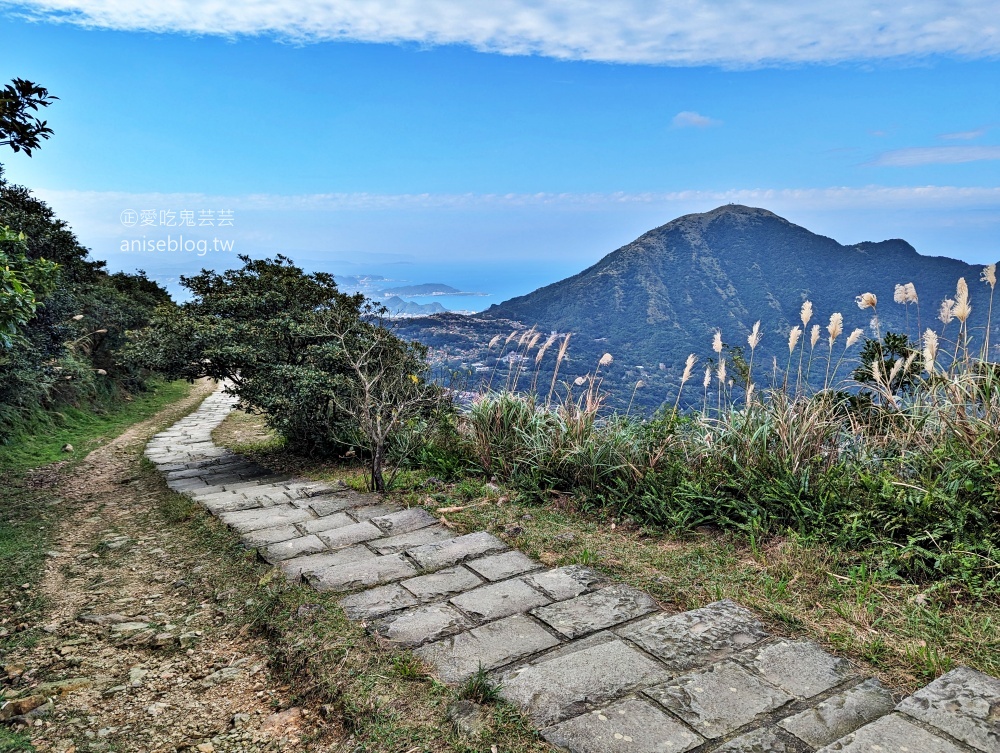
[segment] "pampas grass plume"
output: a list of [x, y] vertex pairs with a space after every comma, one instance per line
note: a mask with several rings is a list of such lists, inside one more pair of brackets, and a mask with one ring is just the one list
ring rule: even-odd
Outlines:
[[714, 334], [712, 347], [715, 353], [721, 354], [723, 347], [723, 343], [721, 335], [721, 330], [716, 330], [715, 334]]
[[864, 330], [860, 328], [855, 328], [852, 332], [848, 337], [846, 343], [846, 347], [849, 348], [858, 342], [864, 334]]
[[692, 374], [693, 368], [697, 360], [696, 355], [692, 353], [687, 358], [681, 380], [681, 385], [685, 384], [690, 378]]
[[873, 293], [867, 292], [856, 297], [856, 303], [860, 309], [875, 308], [877, 305], [877, 296]]
[[489, 344], [488, 349], [491, 349], [497, 345], [501, 339], [503, 335], [497, 334], [490, 340]]
[[940, 306], [938, 318], [942, 323], [947, 324], [953, 320], [954, 316], [955, 301], [951, 299], [944, 299]]
[[959, 278], [956, 291], [956, 297], [953, 312], [955, 318], [964, 323], [971, 313], [971, 306], [969, 300], [968, 286], [964, 278]]
[[726, 359], [721, 359], [718, 365], [716, 375], [720, 385], [724, 384], [726, 380]]
[[911, 282], [905, 285], [906, 301], [908, 303], [918, 303], [919, 301], [916, 289], [914, 284]]
[[843, 331], [843, 316], [839, 313], [832, 313], [827, 329], [829, 334], [829, 343], [832, 348], [835, 341]]
[[929, 374], [934, 374], [934, 365], [938, 348], [939, 341], [938, 336], [932, 329], [928, 328], [924, 334], [924, 341], [923, 356], [925, 368]]
[[821, 331], [821, 327], [817, 324], [812, 326], [810, 342], [812, 348], [814, 348], [820, 338]]
[[710, 365], [706, 365], [706, 367], [703, 382], [703, 386], [706, 390], [710, 386], [712, 374], [712, 371]]
[[802, 305], [800, 312], [800, 317], [802, 322], [803, 328], [807, 326], [812, 316], [813, 310], [813, 306], [812, 302], [807, 300]]
[[901, 304], [907, 303], [907, 299], [906, 288], [903, 284], [896, 284], [894, 290], [894, 302]]
[[997, 268], [997, 264], [995, 263], [986, 266], [982, 272], [981, 281], [990, 285], [991, 289], [995, 287], [997, 280], [996, 272]]
[[599, 361], [599, 366], [605, 366], [609, 365], [614, 362], [613, 356], [609, 353], [605, 353]]
[[788, 343], [789, 354], [792, 354], [802, 334], [802, 329], [798, 326], [796, 326], [791, 329], [789, 336]]
[[752, 350], [756, 348], [760, 341], [761, 336], [760, 331], [760, 321], [758, 320], [753, 326], [751, 333], [748, 336], [748, 344]]

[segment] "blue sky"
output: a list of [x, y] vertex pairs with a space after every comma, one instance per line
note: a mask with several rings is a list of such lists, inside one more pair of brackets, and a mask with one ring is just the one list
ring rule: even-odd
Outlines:
[[[802, 4], [793, 11], [776, 2], [623, 0], [619, 3], [499, 0], [486, 9], [459, 0], [251, 3], [229, 9], [181, 0], [53, 0], [17, 5], [0, 0], [0, 79], [20, 76], [43, 84], [61, 99], [45, 113], [56, 134], [33, 158], [3, 154], [8, 178], [33, 188], [72, 224], [85, 244], [114, 268], [144, 268], [165, 282], [205, 266], [233, 266], [236, 251], [259, 255], [283, 251], [308, 267], [348, 274], [374, 273], [412, 282], [436, 281], [492, 294], [445, 304], [476, 309], [574, 273], [655, 225], [730, 201], [762, 206], [845, 243], [902, 236], [923, 252], [986, 263], [1000, 258], [1000, 25], [987, 2], [913, 3], [898, 14], [891, 3]], [[232, 212], [232, 226], [122, 226], [121, 213], [126, 209], [204, 213]], [[122, 241], [176, 238], [231, 242], [234, 251], [122, 251]]]

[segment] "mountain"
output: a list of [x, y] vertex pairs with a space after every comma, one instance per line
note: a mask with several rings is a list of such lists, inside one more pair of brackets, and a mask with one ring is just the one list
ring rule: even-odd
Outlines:
[[378, 301], [389, 311], [389, 315], [393, 317], [408, 316], [426, 316], [448, 312], [440, 303], [436, 302], [425, 304], [421, 304], [409, 301], [405, 301], [397, 296], [391, 296]]
[[[494, 306], [462, 323], [450, 318], [446, 333], [440, 323], [424, 326], [424, 338], [437, 327], [436, 339], [459, 351], [464, 340], [482, 342], [515, 322], [547, 332], [574, 332], [570, 347], [571, 359], [559, 373], [569, 378], [589, 372], [603, 352], [612, 352], [616, 365], [604, 371], [606, 383], [629, 395], [637, 379], [646, 383], [635, 400], [650, 406], [671, 398], [688, 353], [696, 353], [703, 365], [711, 353], [711, 339], [719, 328], [727, 345], [747, 347], [747, 334], [758, 319], [764, 336], [755, 356], [755, 377], [768, 384], [774, 356], [783, 370], [788, 354], [788, 330], [799, 321], [800, 308], [805, 299], [813, 302], [815, 313], [810, 323], [823, 325], [823, 339], [817, 349], [825, 361], [826, 326], [833, 311], [843, 313], [845, 332], [833, 350], [837, 358], [851, 329], [869, 327], [872, 311], [858, 309], [854, 298], [865, 291], [877, 294], [881, 329], [917, 334], [918, 307], [893, 303], [894, 286], [912, 281], [919, 295], [919, 325], [941, 331], [937, 315], [941, 300], [954, 296], [957, 279], [964, 276], [970, 288], [973, 313], [969, 323], [979, 343], [985, 323], [990, 290], [980, 279], [982, 268], [949, 258], [923, 256], [902, 239], [844, 245], [796, 225], [764, 209], [729, 204], [706, 213], [686, 215], [650, 231], [576, 275]], [[958, 324], [949, 325], [953, 338]]]

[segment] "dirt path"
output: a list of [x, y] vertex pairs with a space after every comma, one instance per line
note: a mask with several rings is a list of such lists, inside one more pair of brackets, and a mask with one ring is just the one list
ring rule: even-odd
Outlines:
[[333, 728], [327, 730], [315, 710], [288, 707], [290, 688], [278, 686], [267, 667], [267, 642], [249, 635], [233, 617], [247, 605], [233, 602], [235, 593], [219, 575], [227, 571], [221, 553], [207, 552], [184, 525], [169, 525], [160, 509], [165, 493], [159, 476], [142, 470], [141, 451], [152, 434], [186, 414], [214, 388], [203, 382], [186, 398], [92, 453], [69, 474], [49, 474], [53, 503], [61, 506], [62, 520], [39, 587], [50, 601], [43, 636], [35, 645], [4, 658], [6, 682], [21, 692], [18, 702], [25, 711], [43, 699], [52, 699], [28, 714], [29, 734], [38, 751], [287, 751], [335, 749], [338, 738]]

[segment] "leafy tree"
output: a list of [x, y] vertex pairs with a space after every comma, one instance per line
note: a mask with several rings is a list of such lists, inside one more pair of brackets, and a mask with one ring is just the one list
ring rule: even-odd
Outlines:
[[20, 329], [34, 317], [41, 296], [50, 291], [54, 284], [57, 265], [43, 260], [28, 260], [25, 255], [25, 236], [21, 233], [15, 233], [7, 227], [0, 225], [0, 348], [10, 348]]
[[58, 98], [50, 95], [47, 89], [24, 79], [14, 78], [11, 83], [6, 85], [0, 92], [0, 145], [10, 146], [15, 153], [22, 151], [28, 156], [32, 157], [32, 150], [40, 147], [41, 140], [50, 138], [52, 131], [47, 125], [47, 121], [40, 120], [34, 114], [42, 107], [47, 107]]
[[853, 379], [875, 392], [887, 392], [892, 395], [911, 392], [918, 382], [923, 368], [923, 363], [919, 351], [911, 343], [907, 335], [887, 331], [881, 340], [866, 338], [859, 356], [859, 365], [853, 372]]
[[331, 453], [358, 446], [368, 450], [372, 458], [372, 488], [385, 489], [383, 471], [388, 444], [429, 404], [433, 390], [424, 379], [423, 346], [402, 341], [384, 326], [384, 310], [358, 296], [341, 293], [329, 273], [305, 273], [280, 254], [274, 259], [254, 260], [242, 255], [243, 268], [221, 272], [207, 271], [180, 281], [192, 294], [192, 300], [177, 308], [160, 309], [148, 330], [136, 334], [129, 354], [139, 364], [173, 376], [191, 379], [205, 376], [228, 381], [245, 408], [265, 414], [268, 423], [301, 451]]

